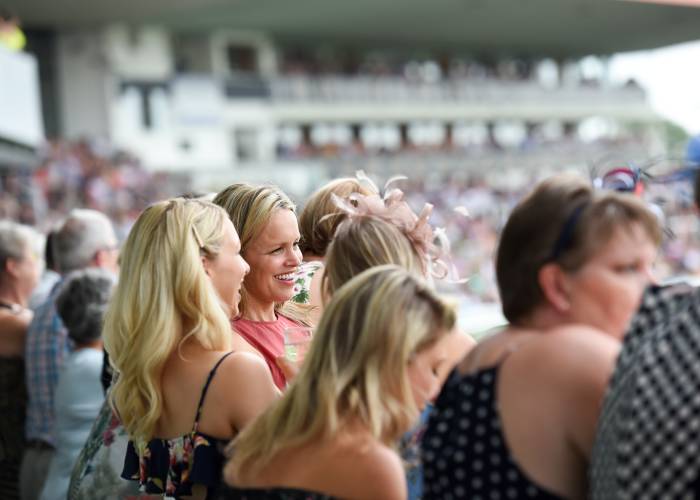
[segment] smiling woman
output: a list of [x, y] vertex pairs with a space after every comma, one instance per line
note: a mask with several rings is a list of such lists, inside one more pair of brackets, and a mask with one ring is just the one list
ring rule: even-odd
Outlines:
[[282, 390], [286, 384], [286, 377], [275, 360], [284, 355], [284, 331], [286, 327], [299, 326], [308, 322], [308, 312], [305, 306], [289, 302], [294, 294], [294, 280], [302, 258], [299, 242], [300, 236], [294, 205], [284, 192], [273, 186], [255, 186], [239, 182], [228, 187], [215, 197], [214, 202], [225, 209], [240, 234], [241, 254], [251, 267], [243, 283], [239, 315], [233, 322], [234, 329], [254, 347], [266, 359], [276, 385]]

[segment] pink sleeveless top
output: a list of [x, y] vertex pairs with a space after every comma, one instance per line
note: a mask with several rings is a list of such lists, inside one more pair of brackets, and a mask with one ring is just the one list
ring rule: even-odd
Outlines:
[[272, 375], [274, 383], [280, 390], [284, 390], [286, 385], [286, 379], [283, 373], [277, 365], [276, 358], [284, 355], [284, 329], [287, 327], [297, 327], [303, 325], [277, 313], [277, 320], [268, 322], [264, 321], [253, 321], [241, 318], [232, 321], [233, 329], [252, 345], [257, 350], [262, 354], [268, 365]]

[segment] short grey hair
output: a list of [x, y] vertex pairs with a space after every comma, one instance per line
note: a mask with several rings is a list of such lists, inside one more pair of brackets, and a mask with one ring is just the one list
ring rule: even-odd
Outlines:
[[31, 227], [8, 220], [0, 220], [0, 273], [5, 271], [7, 260], [21, 260], [25, 257], [26, 248], [30, 249], [39, 255], [38, 249], [43, 245], [43, 239], [41, 235]]
[[116, 236], [111, 222], [105, 215], [97, 211], [86, 209], [74, 209], [69, 214], [53, 238], [53, 251], [56, 265], [60, 273], [65, 274], [75, 270], [82, 269], [90, 266], [96, 253], [100, 250], [113, 247], [117, 244]]
[[104, 315], [116, 281], [115, 276], [107, 270], [96, 268], [88, 268], [70, 273], [62, 283], [55, 302], [57, 311], [68, 332], [68, 336], [79, 346], [87, 344], [98, 340], [101, 336]]

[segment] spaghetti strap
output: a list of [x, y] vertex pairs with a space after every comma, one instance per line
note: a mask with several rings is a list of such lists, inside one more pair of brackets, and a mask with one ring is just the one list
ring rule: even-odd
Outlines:
[[201, 411], [204, 400], [210, 384], [217, 370], [220, 365], [228, 356], [235, 351], [230, 351], [222, 356], [217, 362], [209, 373], [201, 394], [197, 408], [196, 413], [195, 419], [193, 427], [193, 432], [197, 432], [198, 425], [201, 414]]

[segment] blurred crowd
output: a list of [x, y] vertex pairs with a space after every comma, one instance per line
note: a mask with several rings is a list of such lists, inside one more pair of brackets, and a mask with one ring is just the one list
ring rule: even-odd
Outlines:
[[[147, 205], [155, 201], [191, 191], [191, 181], [187, 176], [145, 171], [133, 155], [98, 142], [50, 141], [40, 152], [40, 165], [32, 170], [0, 170], [0, 218], [7, 218], [31, 225], [43, 232], [50, 230], [74, 207], [91, 208], [107, 214], [113, 222], [119, 240], [123, 241], [137, 216]], [[551, 172], [531, 169], [527, 172], [515, 169], [503, 170], [497, 175], [444, 168], [439, 171], [409, 167], [402, 171], [400, 164], [412, 165], [406, 152], [392, 163], [391, 173], [410, 175], [400, 185], [412, 207], [417, 210], [426, 202], [435, 206], [431, 221], [437, 226], [445, 228], [452, 245], [451, 251], [460, 276], [470, 279], [461, 290], [471, 302], [498, 302], [492, 262], [499, 234], [512, 207], [535, 182]], [[647, 183], [645, 198], [663, 218], [666, 237], [656, 266], [658, 279], [666, 279], [676, 276], [690, 276], [700, 273], [700, 243], [697, 218], [692, 203], [692, 180], [683, 177], [662, 182], [654, 181]], [[371, 164], [368, 172], [380, 184], [388, 177], [386, 169], [373, 176]], [[305, 200], [297, 199], [298, 204], [303, 206]]]
[[105, 213], [113, 220], [119, 239], [123, 240], [136, 217], [151, 202], [184, 192], [189, 185], [189, 178], [170, 174], [148, 172], [141, 167], [138, 159], [126, 152], [112, 149], [109, 145], [98, 142], [53, 140], [47, 143], [39, 153], [40, 163], [35, 169], [0, 169], [0, 218], [8, 218], [33, 226], [44, 232], [54, 227], [72, 207], [82, 207], [94, 209]]

